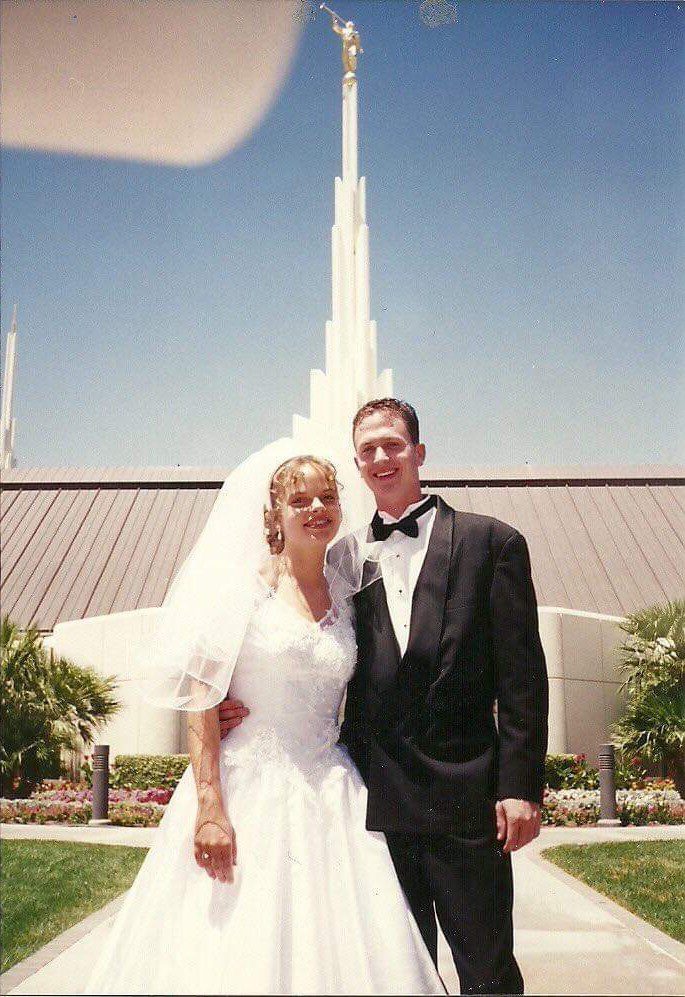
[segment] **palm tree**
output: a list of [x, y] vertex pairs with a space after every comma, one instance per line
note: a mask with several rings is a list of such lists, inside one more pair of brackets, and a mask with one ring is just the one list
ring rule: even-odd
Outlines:
[[21, 630], [5, 615], [0, 626], [2, 704], [1, 711], [3, 739], [0, 749], [0, 773], [3, 795], [19, 796], [28, 794], [56, 762], [62, 749], [76, 749], [80, 742], [91, 744], [98, 729], [121, 707], [113, 695], [116, 685], [115, 677], [101, 677], [92, 669], [79, 667], [65, 658], [48, 656], [38, 632], [33, 629]]
[[653, 606], [630, 615], [620, 625], [627, 636], [620, 646], [622, 657], [620, 665], [625, 677], [622, 688], [627, 696], [626, 711], [613, 727], [615, 743], [627, 756], [639, 757], [645, 763], [661, 765], [664, 774], [671, 773], [680, 794], [685, 797], [685, 600], [676, 600], [661, 606]]

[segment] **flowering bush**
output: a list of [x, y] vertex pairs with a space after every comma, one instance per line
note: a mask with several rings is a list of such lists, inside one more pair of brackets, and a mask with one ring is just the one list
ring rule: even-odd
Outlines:
[[667, 778], [654, 778], [650, 777], [643, 780], [637, 785], [633, 784], [628, 787], [618, 787], [621, 788], [639, 789], [662, 790], [667, 790], [674, 791], [676, 787], [673, 779]]
[[[92, 790], [65, 784], [56, 784], [51, 788], [35, 794], [32, 798], [14, 800], [0, 799], [0, 820], [7, 823], [32, 824], [87, 824], [92, 815]], [[623, 825], [672, 824], [685, 824], [685, 803], [670, 780], [654, 780], [648, 789], [621, 789], [617, 791], [617, 815]], [[109, 790], [109, 818], [114, 825], [125, 826], [153, 827], [159, 824], [172, 793], [167, 787], [145, 790]], [[600, 790], [571, 789], [549, 790], [545, 792], [542, 813], [542, 824], [548, 826], [586, 826], [596, 824], [600, 816]]]
[[615, 784], [617, 789], [636, 789], [649, 788], [654, 780], [649, 775], [640, 758], [627, 755], [618, 749], [615, 753]]
[[599, 785], [599, 779], [597, 770], [587, 765], [585, 754], [549, 754], [545, 760], [545, 781], [548, 788], [553, 790], [564, 789], [596, 789]]
[[[85, 799], [60, 800], [31, 798], [32, 799], [0, 799], [0, 820], [5, 823], [22, 824], [59, 824], [86, 825], [92, 816], [92, 801]], [[153, 827], [158, 825], [165, 811], [165, 806], [155, 802], [143, 803], [133, 800], [110, 802], [109, 811], [109, 818], [113, 825], [128, 826]]]
[[594, 824], [599, 820], [599, 792], [595, 790], [571, 789], [550, 790], [546, 789], [544, 795], [542, 810], [542, 824], [548, 826], [576, 826]]
[[[584, 754], [555, 754], [546, 756], [545, 765], [545, 781], [547, 789], [554, 790], [576, 789], [583, 790], [594, 790], [599, 788], [599, 774], [597, 769], [588, 765]], [[639, 757], [628, 756], [617, 750], [615, 758], [615, 784], [617, 789], [663, 789], [674, 788], [674, 782], [670, 779], [659, 779], [649, 776], [647, 770]]]
[[641, 826], [654, 823], [661, 824], [678, 824], [685, 823], [685, 803], [678, 792], [673, 789], [652, 789], [648, 790], [618, 790], [617, 795], [617, 815], [624, 826], [629, 824]]
[[158, 826], [165, 812], [165, 806], [155, 803], [146, 804], [121, 802], [109, 805], [109, 818], [113, 825], [131, 827], [154, 827]]
[[34, 799], [0, 799], [0, 818], [3, 823], [22, 824], [65, 824], [80, 825], [87, 824], [92, 815], [92, 803], [85, 801], [55, 802], [51, 803]]
[[[617, 791], [617, 815], [623, 825], [670, 824], [685, 824], [685, 802], [673, 788], [652, 789], [630, 790], [622, 789]], [[542, 824], [548, 826], [582, 826], [596, 824], [600, 817], [600, 790], [563, 789], [545, 791], [542, 812]]]
[[[172, 797], [173, 790], [163, 787], [147, 789], [109, 789], [109, 803], [151, 803], [166, 805]], [[64, 786], [58, 786], [41, 790], [33, 794], [31, 799], [49, 803], [92, 802], [93, 794], [91, 788], [81, 788], [68, 784]]]

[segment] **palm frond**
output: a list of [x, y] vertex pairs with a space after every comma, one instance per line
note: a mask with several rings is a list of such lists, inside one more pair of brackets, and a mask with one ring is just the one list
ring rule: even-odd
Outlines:
[[2, 649], [0, 668], [2, 699], [0, 706], [3, 731], [3, 749], [0, 755], [0, 773], [7, 784], [30, 773], [32, 778], [40, 778], [41, 767], [53, 760], [61, 748], [75, 748], [81, 739], [86, 745], [92, 743], [97, 731], [121, 707], [115, 696], [116, 682], [113, 676], [102, 677], [92, 669], [79, 667], [64, 657], [53, 658], [47, 652], [37, 631], [30, 629], [22, 631], [5, 615], [0, 625]]

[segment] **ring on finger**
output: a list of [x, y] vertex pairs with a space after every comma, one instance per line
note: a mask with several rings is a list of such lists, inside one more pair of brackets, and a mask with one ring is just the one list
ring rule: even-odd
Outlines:
[[204, 851], [201, 855], [201, 858], [206, 861], [209, 860], [210, 856], [209, 853], [205, 852]]

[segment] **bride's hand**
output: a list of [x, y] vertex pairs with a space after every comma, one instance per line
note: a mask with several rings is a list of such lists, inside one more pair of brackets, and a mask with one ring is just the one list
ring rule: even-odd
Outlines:
[[234, 867], [237, 862], [237, 849], [235, 831], [228, 817], [222, 813], [204, 813], [200, 810], [196, 821], [194, 841], [194, 851], [196, 861], [200, 867], [205, 869], [210, 878], [229, 883], [234, 882]]

